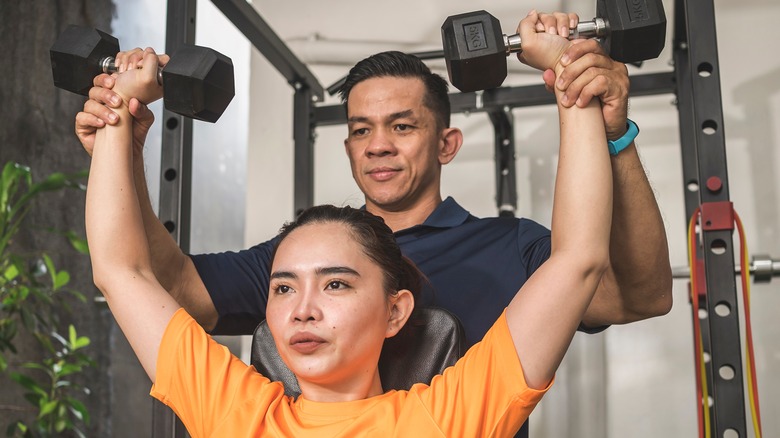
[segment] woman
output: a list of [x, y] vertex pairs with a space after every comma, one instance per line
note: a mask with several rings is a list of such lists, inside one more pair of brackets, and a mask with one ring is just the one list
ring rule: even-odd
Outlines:
[[[414, 308], [415, 270], [405, 262], [388, 228], [366, 212], [322, 206], [308, 211], [284, 230], [274, 258], [266, 317], [280, 354], [299, 381], [302, 395], [296, 399], [285, 397], [282, 384], [269, 381], [212, 341], [158, 283], [150, 268], [149, 252], [133, 185], [131, 116], [126, 105], [120, 111], [120, 123], [97, 131], [87, 198], [87, 227], [95, 281], [154, 384], [151, 394], [173, 408], [193, 436], [376, 436], [512, 436], [547, 390], [607, 264], [612, 199], [611, 173], [599, 103], [595, 101], [585, 109], [560, 107], [561, 140], [552, 225], [552, 256], [532, 275], [485, 337], [453, 367], [427, 385], [417, 384], [411, 390], [383, 392], [377, 366], [383, 340], [399, 333]], [[560, 71], [559, 58], [571, 42], [557, 35], [533, 31], [540, 18], [534, 10], [519, 25], [524, 50], [520, 60], [536, 68]], [[119, 75], [114, 90], [127, 99], [132, 96], [145, 103], [162, 93], [155, 83], [156, 55], [147, 53], [142, 66]]]

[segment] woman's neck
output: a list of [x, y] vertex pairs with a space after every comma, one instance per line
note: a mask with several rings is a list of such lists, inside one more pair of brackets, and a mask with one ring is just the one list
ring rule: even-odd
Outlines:
[[378, 368], [370, 379], [362, 376], [355, 376], [347, 381], [323, 384], [308, 381], [298, 376], [298, 380], [302, 396], [307, 400], [319, 402], [345, 402], [365, 399], [379, 395], [384, 393], [379, 375]]

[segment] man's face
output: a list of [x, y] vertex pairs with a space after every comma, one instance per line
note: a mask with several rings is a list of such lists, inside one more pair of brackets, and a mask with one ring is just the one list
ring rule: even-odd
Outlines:
[[378, 77], [363, 81], [353, 87], [348, 97], [348, 138], [344, 141], [354, 178], [366, 198], [366, 206], [369, 211], [404, 211], [424, 203], [440, 201], [440, 179], [441, 163], [438, 154], [442, 143], [433, 112], [423, 103], [425, 92], [424, 83], [416, 78]]

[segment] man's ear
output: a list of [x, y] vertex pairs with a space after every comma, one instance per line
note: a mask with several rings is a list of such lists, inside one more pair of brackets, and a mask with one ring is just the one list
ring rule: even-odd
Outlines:
[[463, 141], [463, 135], [461, 130], [457, 128], [445, 128], [441, 133], [439, 152], [438, 156], [440, 164], [444, 165], [449, 163], [455, 157], [462, 145]]
[[390, 313], [387, 327], [386, 336], [388, 338], [395, 336], [406, 323], [411, 315], [414, 308], [414, 298], [412, 293], [407, 289], [400, 290], [394, 295], [390, 297]]

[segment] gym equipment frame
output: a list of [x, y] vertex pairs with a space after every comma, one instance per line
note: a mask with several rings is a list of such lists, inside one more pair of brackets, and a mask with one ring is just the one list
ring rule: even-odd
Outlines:
[[[706, 364], [712, 403], [710, 407], [711, 430], [720, 438], [728, 431], [747, 437], [745, 404], [733, 248], [733, 214], [729, 193], [713, 0], [674, 0], [673, 72], [630, 76], [632, 97], [672, 93], [676, 95], [679, 119], [686, 215], [686, 224], [699, 207], [702, 212], [701, 230], [703, 255], [697, 264], [706, 277], [706, 290], [698, 290], [700, 306], [709, 316], [693, 323], [701, 326], [704, 348], [711, 358]], [[318, 105], [323, 99], [323, 88], [308, 68], [296, 57], [253, 8], [245, 0], [211, 0], [287, 80], [294, 89], [294, 209], [296, 213], [313, 204], [314, 135], [317, 127], [347, 123], [343, 105]], [[512, 108], [554, 104], [553, 96], [539, 86], [503, 87], [481, 92], [450, 94], [453, 112], [487, 112], [495, 129], [497, 207], [500, 215], [514, 215], [517, 201]], [[184, 251], [189, 250], [192, 164], [192, 120], [165, 110], [160, 183], [160, 219]], [[166, 44], [166, 53], [171, 53], [182, 43], [194, 44], [196, 0], [168, 0]], [[186, 432], [171, 410], [155, 401], [152, 437], [186, 437]], [[725, 304], [730, 310], [726, 316], [717, 314], [714, 307]], [[708, 401], [699, 399], [699, 409], [707, 409]]]

